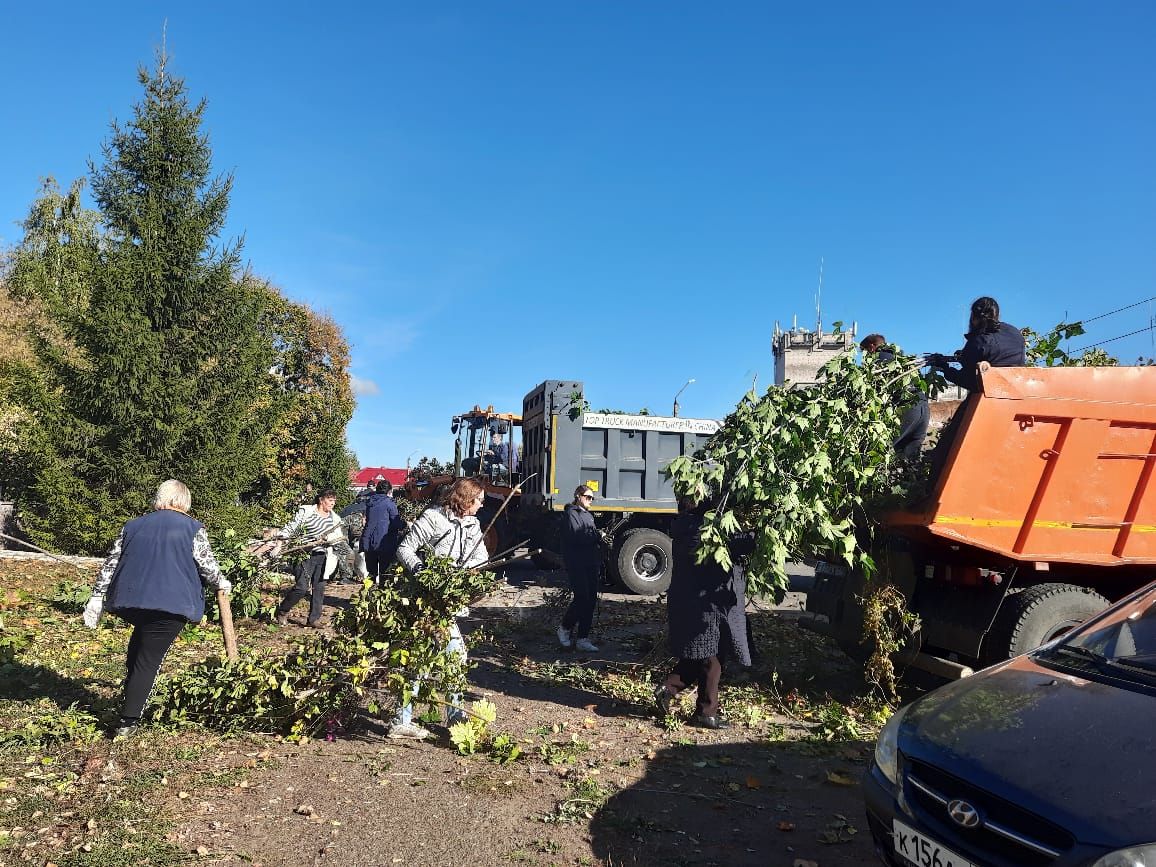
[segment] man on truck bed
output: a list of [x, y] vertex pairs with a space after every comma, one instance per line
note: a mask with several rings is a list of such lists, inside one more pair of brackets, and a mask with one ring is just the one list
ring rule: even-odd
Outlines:
[[984, 296], [975, 300], [971, 307], [969, 326], [964, 347], [955, 353], [954, 359], [961, 365], [959, 369], [948, 367], [951, 356], [933, 355], [928, 358], [931, 366], [941, 368], [947, 380], [971, 392], [978, 390], [979, 385], [977, 368], [980, 362], [987, 361], [992, 367], [1013, 367], [1026, 365], [1025, 341], [1020, 330], [1009, 324], [999, 321], [1000, 311], [998, 303], [994, 298]]
[[[916, 386], [908, 396], [912, 402], [903, 412], [900, 433], [893, 445], [894, 449], [906, 459], [911, 461], [919, 457], [929, 426], [930, 412], [926, 393]], [[887, 361], [894, 358], [894, 349], [888, 345], [884, 336], [874, 332], [860, 342], [860, 347], [866, 355], [875, 355], [881, 361]]]

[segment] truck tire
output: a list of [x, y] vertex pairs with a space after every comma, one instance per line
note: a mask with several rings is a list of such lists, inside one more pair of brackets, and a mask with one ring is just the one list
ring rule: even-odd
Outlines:
[[990, 665], [1024, 653], [1052, 640], [1107, 607], [1108, 600], [1093, 590], [1075, 585], [1056, 583], [1043, 583], [1009, 591], [982, 645], [981, 657], [985, 665]]
[[618, 548], [616, 562], [618, 578], [627, 588], [638, 595], [653, 596], [663, 593], [668, 589], [671, 580], [672, 546], [670, 537], [658, 530], [646, 528], [635, 528], [625, 534]]

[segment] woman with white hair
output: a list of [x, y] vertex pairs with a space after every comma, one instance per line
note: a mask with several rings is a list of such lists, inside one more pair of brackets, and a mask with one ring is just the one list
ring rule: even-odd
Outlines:
[[134, 626], [127, 650], [124, 700], [115, 734], [118, 738], [132, 733], [138, 725], [164, 657], [186, 623], [200, 621], [204, 614], [204, 584], [228, 593], [232, 586], [221, 574], [203, 525], [188, 515], [192, 498], [186, 484], [171, 478], [158, 487], [154, 501], [154, 511], [125, 524], [101, 570], [84, 614], [85, 625], [94, 629], [104, 608]]

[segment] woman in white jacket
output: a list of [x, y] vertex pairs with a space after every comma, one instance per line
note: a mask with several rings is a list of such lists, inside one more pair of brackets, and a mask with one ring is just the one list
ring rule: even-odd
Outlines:
[[[450, 558], [458, 567], [469, 568], [485, 563], [489, 556], [483, 541], [483, 531], [476, 514], [485, 502], [484, 486], [474, 478], [459, 479], [450, 489], [442, 506], [428, 509], [410, 526], [397, 551], [397, 560], [412, 575], [425, 566], [421, 557], [432, 555]], [[425, 739], [430, 732], [413, 721], [413, 707], [411, 703], [398, 709], [387, 736], [394, 738]], [[467, 648], [456, 621], [452, 628], [446, 652], [457, 654], [464, 662]], [[453, 695], [448, 698], [452, 708], [447, 723], [452, 724], [465, 716], [459, 709], [460, 696]], [[457, 616], [465, 616], [469, 609], [463, 609]]]

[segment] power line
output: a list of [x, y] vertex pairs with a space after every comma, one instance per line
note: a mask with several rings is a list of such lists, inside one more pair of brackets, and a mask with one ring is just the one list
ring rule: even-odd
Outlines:
[[1074, 351], [1076, 354], [1081, 353], [1089, 349], [1129, 337], [1152, 331], [1156, 326], [1156, 322], [1150, 322], [1148, 326], [1144, 328], [1122, 335], [1090, 344]]
[[1078, 320], [1079, 324], [1084, 324], [1104, 318], [1126, 310], [1134, 308], [1151, 301], [1156, 300], [1156, 295], [1123, 307], [1086, 319]]

